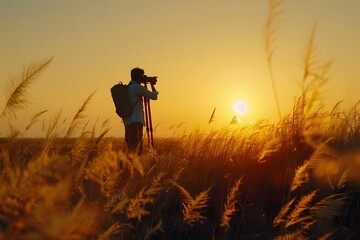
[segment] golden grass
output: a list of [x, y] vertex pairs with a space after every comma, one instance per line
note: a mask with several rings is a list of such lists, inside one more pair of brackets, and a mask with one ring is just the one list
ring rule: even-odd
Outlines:
[[280, 105], [275, 80], [273, 69], [273, 58], [276, 47], [275, 45], [276, 41], [276, 34], [278, 29], [278, 25], [282, 15], [283, 11], [279, 9], [286, 0], [269, 0], [269, 14], [265, 25], [264, 32], [264, 45], [266, 54], [266, 58], [268, 65], [270, 79], [272, 86], [272, 90], [273, 90], [276, 107], [279, 119], [283, 118], [282, 117]]
[[[285, 1], [273, 0], [270, 4], [269, 18], [265, 30], [265, 47], [278, 113], [280, 120], [273, 125], [264, 120], [245, 126], [232, 125], [215, 131], [196, 130], [187, 135], [183, 134], [176, 138], [182, 123], [173, 126], [173, 137], [157, 145], [156, 153], [147, 150], [143, 156], [132, 156], [123, 151], [122, 140], [107, 138], [109, 120], [89, 126], [91, 121], [86, 118], [86, 109], [95, 92], [83, 102], [68, 126], [61, 110], [52, 118], [45, 118], [47, 110], [36, 113], [22, 131], [13, 127], [10, 120], [27, 104], [25, 96], [29, 87], [39, 75], [50, 63], [52, 59], [36, 65], [30, 65], [11, 87], [8, 100], [2, 112], [0, 120], [9, 122], [9, 136], [0, 142], [0, 239], [236, 239], [240, 238], [261, 239], [342, 239], [351, 236], [359, 236], [360, 142], [360, 101], [348, 110], [343, 110], [339, 101], [329, 112], [324, 106], [317, 106], [322, 87], [327, 81], [330, 62], [321, 62], [316, 58], [315, 37], [315, 26], [312, 31], [304, 55], [303, 74], [300, 78], [300, 96], [295, 100], [293, 109], [288, 115], [282, 116], [277, 96], [272, 66], [275, 48], [276, 33], [281, 12], [279, 8]], [[24, 137], [32, 127], [41, 121], [45, 139], [29, 140]], [[215, 108], [210, 117], [209, 123], [215, 120]]]
[[[116, 141], [106, 138], [103, 131], [98, 132], [102, 136], [100, 142], [94, 130], [88, 139], [80, 132], [70, 145], [65, 145], [66, 138], [58, 137], [60, 122], [56, 116], [49, 138], [37, 143], [14, 138], [1, 145], [0, 211], [1, 233], [4, 238], [24, 239], [30, 237], [41, 239], [91, 238], [108, 239], [127, 237], [136, 238], [170, 237], [181, 233], [190, 238], [195, 232], [203, 238], [214, 236], [224, 237], [259, 233], [274, 226], [274, 239], [305, 238], [312, 234], [326, 239], [333, 229], [323, 224], [332, 222], [336, 219], [349, 219], [351, 215], [346, 214], [357, 194], [352, 189], [359, 184], [360, 155], [354, 149], [354, 138], [346, 138], [335, 132], [326, 132], [326, 137], [317, 138], [317, 144], [308, 144], [315, 148], [309, 157], [299, 158], [297, 152], [287, 151], [294, 147], [295, 142], [287, 140], [290, 129], [285, 121], [276, 126], [263, 122], [242, 128], [224, 129], [208, 133], [198, 131], [184, 137], [169, 148], [165, 143], [158, 152], [156, 166], [151, 162], [152, 156], [145, 155], [140, 158], [126, 155]], [[293, 177], [278, 185], [273, 180], [282, 172], [292, 172]], [[266, 201], [271, 201], [275, 194], [282, 193], [283, 189], [288, 189], [280, 200], [268, 206]], [[254, 218], [263, 223], [257, 226], [250, 223]], [[251, 189], [263, 192], [255, 195], [248, 194]], [[34, 149], [29, 157], [25, 157], [30, 149]], [[275, 213], [269, 215], [271, 209], [276, 209]], [[264, 212], [269, 219], [265, 220], [263, 216]], [[288, 165], [288, 161], [299, 163]], [[284, 132], [279, 136], [279, 128]], [[341, 220], [340, 226], [347, 224]], [[276, 145], [270, 142], [276, 139]], [[263, 162], [257, 161], [262, 156]], [[251, 209], [256, 206], [257, 212]]]
[[232, 217], [235, 213], [237, 209], [236, 208], [236, 204], [239, 204], [237, 200], [237, 197], [242, 178], [241, 178], [237, 180], [227, 196], [226, 201], [224, 205], [224, 209], [220, 226], [221, 227], [228, 229], [230, 227], [229, 225]]
[[183, 219], [187, 224], [192, 225], [195, 223], [202, 223], [205, 218], [206, 220], [206, 218], [203, 214], [204, 210], [207, 206], [207, 202], [209, 198], [209, 194], [210, 188], [201, 192], [196, 196], [193, 198], [187, 190], [175, 182], [172, 182], [174, 186], [176, 186], [180, 191], [183, 197], [182, 205], [183, 207]]
[[8, 92], [7, 101], [1, 114], [0, 119], [6, 117], [10, 119], [14, 118], [16, 115], [16, 110], [24, 108], [28, 105], [29, 102], [27, 96], [27, 90], [40, 74], [49, 66], [52, 61], [52, 57], [46, 60], [37, 64], [32, 64], [25, 68], [24, 69], [22, 74], [16, 78], [12, 79], [8, 87]]

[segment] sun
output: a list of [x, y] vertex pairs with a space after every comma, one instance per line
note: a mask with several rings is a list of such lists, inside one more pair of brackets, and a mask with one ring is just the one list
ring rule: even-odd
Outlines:
[[235, 115], [240, 116], [246, 115], [248, 111], [248, 106], [246, 102], [244, 101], [237, 101], [233, 104], [233, 108]]

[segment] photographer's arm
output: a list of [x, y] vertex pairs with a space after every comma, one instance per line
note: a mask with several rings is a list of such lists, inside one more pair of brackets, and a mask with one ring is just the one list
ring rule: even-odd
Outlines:
[[147, 90], [145, 87], [138, 85], [137, 90], [136, 88], [137, 92], [138, 97], [139, 96], [143, 96], [149, 99], [156, 100], [158, 95], [158, 93], [155, 88], [152, 87], [152, 91]]

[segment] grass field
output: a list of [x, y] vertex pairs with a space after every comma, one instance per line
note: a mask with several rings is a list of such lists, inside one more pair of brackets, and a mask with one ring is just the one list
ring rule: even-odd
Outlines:
[[293, 109], [285, 116], [280, 112], [272, 66], [273, 42], [278, 14], [276, 1], [272, 1], [270, 14], [265, 33], [265, 47], [271, 80], [280, 120], [274, 124], [262, 119], [249, 125], [235, 124], [213, 131], [195, 130], [184, 136], [155, 139], [155, 150], [147, 147], [143, 156], [131, 156], [124, 151], [124, 140], [108, 137], [109, 129], [105, 121], [98, 129], [89, 127], [85, 112], [93, 93], [88, 97], [68, 125], [62, 125], [60, 118], [60, 113], [43, 126], [44, 138], [34, 139], [26, 137], [27, 131], [42, 120], [44, 111], [36, 113], [24, 129], [14, 129], [11, 124], [18, 110], [28, 106], [24, 95], [34, 79], [51, 64], [51, 59], [25, 69], [18, 82], [13, 83], [13, 90], [0, 116], [0, 120], [8, 122], [7, 136], [0, 139], [0, 239], [216, 239], [360, 239], [360, 102], [348, 109], [343, 109], [340, 102], [334, 106], [318, 105], [320, 88], [326, 83], [330, 62], [320, 62], [315, 58], [314, 29], [307, 45], [303, 62], [304, 70], [299, 95], [294, 102]]
[[2, 139], [1, 144], [0, 230], [2, 239], [239, 239], [357, 239], [359, 235], [360, 132], [358, 111], [356, 107], [347, 113], [334, 109], [329, 113], [316, 112], [307, 116], [290, 115], [274, 126], [263, 121], [244, 127], [233, 127], [211, 132], [195, 131], [181, 138], [156, 139], [157, 152], [146, 150], [147, 154], [140, 157], [127, 156], [123, 151], [123, 139], [116, 139], [93, 137], [33, 139], [13, 138]]

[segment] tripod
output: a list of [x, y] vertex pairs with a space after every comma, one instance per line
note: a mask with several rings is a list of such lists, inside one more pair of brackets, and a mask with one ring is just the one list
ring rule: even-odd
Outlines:
[[[150, 99], [143, 97], [144, 103], [145, 112], [145, 116], [146, 130], [148, 138], [148, 142], [149, 146], [154, 149], [154, 148], [153, 129], [151, 113], [150, 103]], [[144, 83], [146, 89], [148, 89], [147, 86], [147, 82]]]

